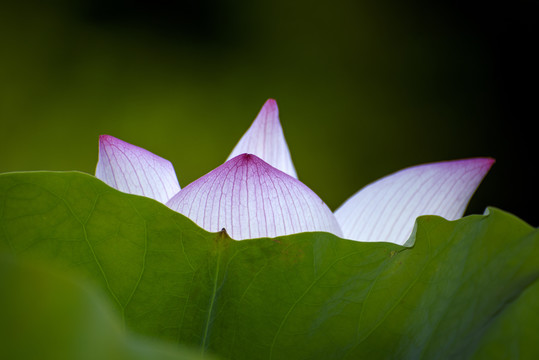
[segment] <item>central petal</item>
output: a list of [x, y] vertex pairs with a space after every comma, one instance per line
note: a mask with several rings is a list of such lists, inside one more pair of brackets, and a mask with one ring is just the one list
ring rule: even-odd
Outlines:
[[252, 238], [281, 236], [296, 233], [314, 231], [323, 231], [342, 236], [340, 227], [330, 209], [312, 190], [296, 179], [273, 167], [253, 154], [242, 154], [237, 156], [190, 184], [173, 197], [167, 204], [170, 208], [183, 214], [208, 231], [216, 232], [224, 228], [232, 238], [239, 240]]

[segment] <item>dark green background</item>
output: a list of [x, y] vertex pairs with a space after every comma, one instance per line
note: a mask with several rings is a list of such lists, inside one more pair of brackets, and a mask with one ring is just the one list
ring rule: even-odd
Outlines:
[[470, 212], [480, 213], [487, 205], [500, 207], [538, 226], [536, 181], [537, 138], [530, 125], [538, 120], [532, 86], [537, 60], [533, 55], [537, 1], [518, 1], [498, 5], [490, 2], [366, 1], [341, 0], [328, 2], [296, 1], [63, 1], [3, 1], [0, 6], [0, 172], [22, 170], [78, 170], [93, 173], [97, 159], [97, 135], [107, 133], [146, 148], [174, 162], [182, 187], [222, 163], [268, 97], [277, 98], [285, 133], [301, 180], [318, 193], [334, 209], [363, 185], [399, 169], [420, 163], [476, 156], [491, 156], [498, 160], [472, 202]]

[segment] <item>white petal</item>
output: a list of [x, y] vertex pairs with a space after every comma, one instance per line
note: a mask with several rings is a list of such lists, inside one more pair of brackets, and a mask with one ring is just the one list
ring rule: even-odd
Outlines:
[[276, 101], [272, 99], [268, 99], [251, 126], [240, 140], [228, 158], [227, 161], [241, 154], [246, 153], [253, 154], [260, 158], [272, 166], [297, 179], [297, 176], [279, 119], [279, 113]]
[[173, 167], [169, 161], [158, 156], [144, 149], [128, 143], [114, 137], [107, 135], [101, 135], [99, 141], [99, 160], [96, 169], [96, 177], [118, 190], [127, 193], [149, 197], [161, 202], [165, 203], [173, 196], [181, 190]]
[[417, 217], [423, 215], [438, 215], [450, 220], [455, 220], [462, 216], [471, 197], [495, 160], [486, 158], [471, 159], [443, 162], [421, 165], [405, 169], [383, 178], [367, 186], [346, 201], [335, 213], [344, 234], [345, 238], [360, 241], [381, 241], [404, 244], [412, 232]]
[[231, 237], [238, 240], [263, 237], [273, 237], [308, 231], [325, 231], [341, 236], [341, 230], [332, 212], [315, 193], [298, 180], [276, 169], [254, 155], [242, 154], [230, 160], [187, 186], [167, 203], [170, 208], [183, 214], [208, 231], [216, 232], [224, 228]]

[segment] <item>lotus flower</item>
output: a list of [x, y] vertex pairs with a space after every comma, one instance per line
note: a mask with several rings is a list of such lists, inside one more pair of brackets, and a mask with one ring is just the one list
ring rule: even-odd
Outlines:
[[340, 237], [360, 241], [381, 241], [404, 244], [412, 232], [416, 217], [423, 215], [438, 215], [452, 221], [462, 216], [471, 197], [495, 160], [488, 158], [476, 158], [419, 165], [402, 170], [385, 177], [361, 189], [333, 213], [315, 193], [298, 180], [279, 119], [278, 107], [274, 99], [270, 99], [264, 105], [251, 126], [238, 143], [225, 163], [181, 189], [172, 164], [168, 161], [146, 150], [108, 135], [99, 136], [99, 159], [96, 170], [96, 177], [120, 191], [152, 198], [185, 215], [201, 227], [209, 231], [216, 232], [224, 228], [232, 238], [239, 240], [263, 237], [274, 237], [303, 232], [322, 231], [332, 233]]

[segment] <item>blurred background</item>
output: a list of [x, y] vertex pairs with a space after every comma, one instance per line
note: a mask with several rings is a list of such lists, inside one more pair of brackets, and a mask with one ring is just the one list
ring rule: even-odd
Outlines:
[[46, 1], [1, 1], [0, 12], [0, 172], [28, 170], [79, 170], [93, 174], [97, 160], [97, 136], [108, 133], [153, 152], [173, 162], [182, 187], [221, 164], [250, 124], [267, 98], [275, 98], [279, 104], [281, 119], [299, 177], [334, 209], [363, 186], [394, 171], [421, 163], [479, 156], [495, 157], [497, 162], [469, 205], [468, 213], [482, 213], [486, 206], [497, 206], [538, 227], [537, 164], [537, 133], [531, 127], [537, 123], [536, 88], [537, 60], [532, 51], [536, 46], [537, 1], [519, 0], [507, 3], [458, 1], [339, 0], [327, 1], [222, 1], [56, 0]]

